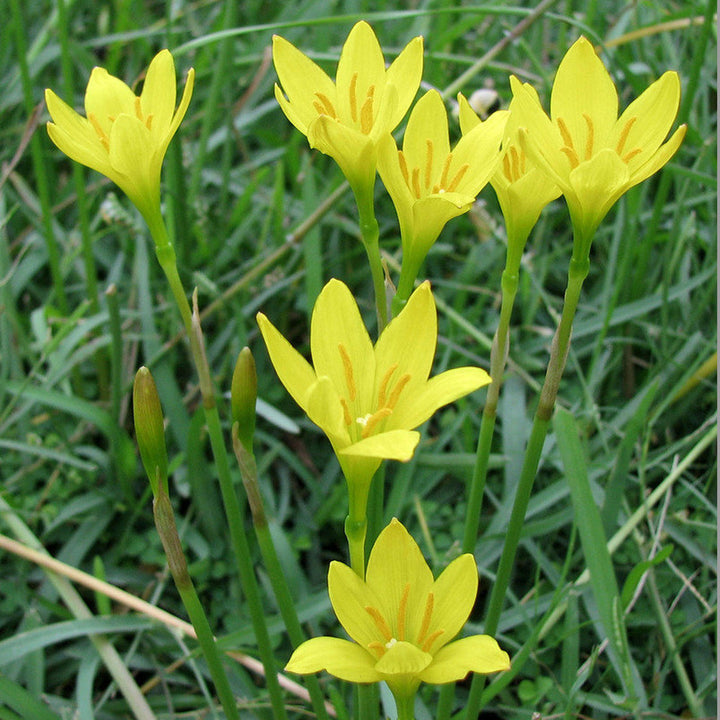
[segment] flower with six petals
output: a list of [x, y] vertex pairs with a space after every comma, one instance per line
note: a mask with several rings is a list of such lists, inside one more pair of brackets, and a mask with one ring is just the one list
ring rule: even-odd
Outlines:
[[387, 70], [379, 43], [371, 27], [362, 20], [353, 27], [344, 44], [338, 64], [335, 82], [315, 63], [281, 36], [273, 36], [273, 60], [280, 83], [275, 85], [275, 97], [290, 122], [307, 137], [311, 146], [334, 158], [350, 183], [361, 207], [371, 202], [377, 163], [376, 141], [385, 134], [392, 132], [406, 113], [419, 88], [423, 64], [423, 37], [414, 37]]
[[117, 184], [141, 212], [152, 229], [157, 223], [160, 210], [160, 182], [161, 168], [165, 153], [187, 110], [194, 86], [194, 70], [190, 69], [180, 104], [176, 111], [176, 76], [173, 58], [169, 50], [162, 50], [152, 61], [147, 71], [140, 97], [121, 80], [109, 74], [104, 68], [95, 67], [92, 72], [85, 93], [85, 117], [81, 116], [48, 88], [45, 93], [46, 102], [52, 121], [47, 124], [48, 134], [57, 147], [72, 159], [101, 173]]
[[676, 151], [684, 138], [687, 126], [683, 125], [664, 143], [676, 117], [680, 100], [680, 84], [677, 72], [668, 71], [652, 84], [618, 117], [618, 93], [609, 73], [588, 40], [581, 36], [570, 48], [559, 65], [552, 89], [550, 118], [544, 113], [536, 95], [516, 79], [512, 79], [514, 94], [525, 126], [520, 129], [521, 143], [534, 162], [544, 169], [565, 195], [576, 234], [582, 239], [576, 253], [578, 261], [586, 259], [594, 231], [617, 199], [630, 188], [646, 179], [666, 164]]
[[452, 218], [464, 213], [471, 207], [477, 195], [491, 177], [501, 158], [500, 147], [507, 115], [504, 111], [493, 113], [488, 120], [463, 136], [454, 148], [450, 148], [447, 114], [442, 98], [437, 91], [431, 90], [420, 99], [412, 110], [404, 137], [402, 150], [398, 150], [394, 139], [388, 133], [381, 141], [379, 147], [378, 170], [382, 180], [395, 205], [400, 225], [403, 252], [401, 273], [398, 288], [398, 298], [407, 299], [421, 265], [445, 224]]
[[359, 683], [386, 682], [400, 704], [412, 698], [420, 682], [441, 684], [463, 679], [469, 672], [490, 673], [510, 669], [509, 657], [489, 635], [475, 635], [452, 641], [467, 620], [476, 598], [478, 577], [475, 561], [471, 554], [464, 554], [457, 558], [435, 579], [418, 546], [401, 523], [395, 519], [377, 537], [370, 556], [364, 581], [350, 567], [337, 561], [331, 562], [328, 578], [330, 600], [338, 619], [352, 641], [331, 637], [319, 637], [308, 640], [296, 649], [286, 667], [288, 671], [303, 674], [315, 673], [324, 669], [338, 678]]
[[296, 402], [327, 435], [342, 467], [350, 492], [351, 514], [356, 517], [364, 516], [370, 480], [383, 459], [410, 460], [419, 441], [419, 433], [413, 429], [424, 422], [439, 408], [489, 383], [490, 378], [483, 369], [471, 367], [451, 369], [429, 379], [437, 341], [437, 312], [429, 283], [425, 282], [414, 292], [404, 309], [383, 331], [374, 348], [351, 292], [342, 282], [333, 279], [326, 284], [317, 299], [311, 319], [310, 343], [313, 366], [300, 355], [261, 312], [257, 319], [272, 362], [281, 381]]
[[[503, 153], [502, 161], [489, 181], [495, 191], [505, 220], [508, 243], [508, 256], [507, 267], [517, 272], [526, 241], [542, 210], [548, 203], [559, 196], [561, 192], [557, 185], [550, 181], [546, 173], [535, 165], [527, 156], [519, 141], [518, 133], [522, 120], [517, 101], [512, 100], [509, 107], [509, 115], [505, 130], [502, 147]], [[481, 119], [464, 96], [458, 95], [460, 130], [466, 134], [482, 123]], [[533, 86], [526, 85], [527, 91], [536, 95]]]

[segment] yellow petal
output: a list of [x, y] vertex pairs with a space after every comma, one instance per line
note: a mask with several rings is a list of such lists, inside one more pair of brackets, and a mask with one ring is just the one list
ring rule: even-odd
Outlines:
[[338, 116], [341, 122], [351, 127], [359, 127], [361, 109], [369, 94], [373, 93], [373, 117], [377, 116], [377, 107], [385, 85], [385, 65], [383, 55], [375, 33], [367, 22], [361, 21], [354, 25], [344, 44], [338, 64], [336, 80], [338, 105]]
[[72, 159], [100, 172], [107, 176], [112, 172], [107, 149], [103, 146], [97, 134], [88, 121], [76, 112], [52, 91], [48, 89], [45, 94], [47, 107], [53, 122], [47, 126], [49, 136], [59, 149]]
[[469, 617], [476, 599], [478, 583], [478, 573], [474, 557], [470, 554], [464, 554], [451, 562], [434, 582], [432, 590], [434, 597], [434, 606], [431, 625], [428, 631], [429, 636], [436, 628], [442, 628], [444, 632], [429, 649], [434, 654], [438, 648], [450, 642], [460, 631]]
[[510, 663], [508, 654], [502, 650], [492, 637], [485, 635], [476, 635], [458, 640], [443, 647], [435, 654], [431, 665], [421, 672], [420, 679], [425, 682], [433, 684], [441, 684], [461, 680], [470, 672], [483, 673], [491, 673], [510, 669]]
[[336, 451], [348, 446], [351, 441], [344, 419], [344, 415], [339, 396], [331, 380], [325, 376], [321, 376], [309, 387], [303, 405], [309, 418], [326, 433]]
[[682, 125], [673, 134], [666, 144], [661, 146], [654, 155], [647, 160], [644, 164], [633, 171], [630, 182], [633, 186], [641, 182], [664, 166], [672, 157], [678, 149], [684, 138], [687, 130], [687, 125]]
[[121, 114], [135, 115], [135, 101], [136, 97], [132, 90], [121, 80], [109, 74], [105, 68], [95, 67], [92, 71], [86, 90], [85, 99], [85, 105], [86, 115], [88, 119], [93, 115], [105, 134], [109, 137], [113, 121], [109, 118], [116, 118]]
[[396, 105], [388, 121], [387, 131], [391, 132], [403, 118], [415, 97], [420, 84], [423, 68], [423, 37], [417, 37], [411, 40], [389, 67], [386, 77], [387, 84], [395, 87], [398, 93]]
[[308, 127], [307, 134], [310, 146], [332, 157], [338, 164], [351, 185], [356, 196], [371, 196], [376, 174], [377, 156], [375, 146], [371, 138], [352, 128], [344, 125], [324, 115], [315, 119]]
[[[282, 37], [275, 35], [273, 39], [273, 61], [283, 91], [287, 97], [297, 119], [306, 129], [319, 114], [314, 104], [318, 99], [318, 94], [327, 98], [334, 108], [338, 105], [335, 84], [321, 68], [303, 53]], [[296, 123], [291, 120], [302, 131]]]
[[411, 459], [420, 439], [420, 434], [415, 431], [398, 429], [372, 435], [345, 448], [340, 452], [343, 456], [352, 457], [366, 457], [388, 459], [392, 459], [405, 462]]
[[[611, 147], [617, 147], [621, 137], [623, 138], [620, 157], [633, 153], [628, 163], [632, 173], [634, 168], [642, 166], [655, 153], [667, 136], [677, 115], [680, 99], [680, 83], [677, 73], [668, 71], [653, 83], [634, 101], [628, 107], [618, 120], [611, 142]], [[628, 132], [624, 132], [628, 123], [631, 123]], [[639, 153], [632, 152], [640, 149]]]
[[389, 640], [383, 633], [380, 626], [366, 608], [371, 608], [382, 611], [381, 601], [379, 597], [349, 566], [333, 560], [330, 565], [328, 576], [328, 591], [333, 608], [340, 623], [351, 638], [364, 647], [376, 642], [384, 644]]
[[412, 206], [415, 200], [402, 173], [398, 153], [398, 149], [394, 138], [388, 133], [380, 138], [377, 143], [377, 169], [384, 185], [393, 200], [401, 227], [401, 235], [405, 235], [412, 222]]
[[371, 411], [370, 405], [375, 373], [375, 363], [373, 346], [352, 293], [345, 284], [332, 278], [324, 287], [317, 299], [312, 313], [310, 342], [314, 368], [317, 375], [329, 377], [339, 393], [350, 400], [350, 410], [354, 417], [359, 417]]
[[393, 644], [377, 662], [375, 666], [376, 670], [384, 675], [397, 676], [397, 675], [418, 676], [433, 660], [432, 655], [407, 642], [400, 641]]
[[458, 103], [458, 117], [461, 131], [463, 135], [482, 123], [480, 118], [470, 105], [467, 99], [460, 92], [457, 97]]
[[490, 378], [486, 371], [479, 368], [469, 367], [461, 367], [448, 370], [429, 379], [426, 385], [414, 400], [414, 403], [403, 404], [402, 407], [398, 406], [392, 417], [393, 421], [406, 427], [416, 427], [425, 422], [437, 409], [454, 401], [490, 383]]
[[383, 613], [393, 629], [393, 637], [400, 639], [397, 635], [400, 606], [406, 593], [406, 616], [408, 625], [407, 630], [411, 639], [418, 631], [427, 596], [433, 584], [433, 576], [417, 544], [400, 522], [394, 518], [389, 525], [380, 533], [371, 551], [367, 566], [366, 581], [368, 588], [375, 593], [382, 605]]
[[304, 410], [308, 390], [318, 378], [308, 362], [302, 357], [262, 313], [257, 313], [257, 321], [272, 363], [282, 383], [299, 406]]
[[163, 137], [168, 133], [175, 109], [176, 95], [176, 78], [175, 67], [172, 55], [168, 50], [161, 50], [153, 59], [147, 71], [140, 98], [142, 110], [144, 116], [152, 115], [151, 128], [153, 135]]
[[301, 674], [308, 674], [325, 670], [334, 676], [350, 682], [365, 683], [378, 682], [383, 678], [375, 669], [375, 660], [369, 653], [357, 644], [345, 640], [328, 637], [317, 637], [309, 640], [301, 644], [294, 652], [285, 668], [286, 671]]
[[194, 69], [190, 68], [187, 76], [186, 83], [180, 103], [174, 115], [164, 144], [163, 155], [167, 146], [177, 130], [185, 115], [193, 92], [195, 75]]
[[[447, 114], [442, 98], [436, 90], [430, 90], [418, 100], [413, 109], [409, 118], [403, 142], [403, 150], [409, 167], [419, 167], [423, 176], [428, 175], [432, 178], [439, 178], [442, 172], [442, 167], [450, 151]], [[432, 169], [428, 172], [426, 168], [429, 163]]]
[[586, 116], [592, 120], [595, 147], [601, 147], [607, 144], [609, 137], [613, 130], [618, 116], [618, 98], [615, 86], [607, 70], [589, 41], [581, 36], [569, 49], [560, 64], [553, 85], [551, 97], [551, 117], [555, 123], [560, 117], [566, 125], [575, 145], [576, 150], [582, 160], [588, 142], [589, 134]]

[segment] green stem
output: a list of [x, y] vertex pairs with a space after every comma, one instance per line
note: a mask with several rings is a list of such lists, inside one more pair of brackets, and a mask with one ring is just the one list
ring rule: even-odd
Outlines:
[[379, 230], [372, 201], [358, 205], [359, 213], [359, 222], [362, 241], [369, 261], [374, 291], [376, 309], [378, 321], [378, 336], [388, 322], [384, 272], [379, 247]]
[[399, 697], [395, 696], [397, 711], [397, 720], [414, 720], [414, 706], [415, 694], [414, 692], [406, 696]]
[[266, 680], [275, 719], [282, 720], [287, 717], [278, 679], [263, 607], [255, 574], [245, 528], [245, 522], [232, 481], [227, 453], [216, 403], [195, 299], [195, 314], [192, 313], [175, 264], [175, 253], [162, 218], [159, 214], [151, 226], [151, 233], [155, 242], [157, 256], [170, 285], [190, 341], [191, 352], [198, 375], [205, 417], [213, 455], [220, 485], [223, 503], [240, 582], [246, 597], [257, 644], [266, 675]]
[[153, 503], [153, 512], [155, 523], [165, 551], [169, 567], [184, 606], [194, 628], [219, 698], [226, 716], [231, 720], [240, 720], [240, 715], [207, 618], [191, 580], [177, 530], [172, 506], [164, 487], [160, 484], [158, 493]]
[[[567, 285], [561, 318], [552, 342], [551, 353], [522, 468], [495, 582], [490, 596], [484, 629], [485, 633], [492, 635], [496, 633], [510, 579], [530, 497], [541, 454], [558, 391], [568, 352], [573, 321], [579, 300], [581, 289], [589, 269], [588, 258], [577, 259], [574, 255], [570, 262]], [[474, 720], [479, 713], [483, 683], [481, 676], [474, 676], [465, 711], [465, 720]]]
[[509, 348], [509, 326], [518, 285], [518, 274], [513, 268], [504, 270], [501, 282], [502, 294], [500, 318], [491, 349], [490, 373], [491, 383], [488, 388], [478, 440], [474, 470], [470, 488], [463, 543], [463, 552], [474, 553], [479, 526], [482, 502], [486, 481], [488, 465], [496, 418], [498, 401]]
[[[241, 441], [238, 434], [238, 422], [233, 425], [232, 435], [233, 447], [237, 458], [247, 495], [255, 532], [263, 559], [282, 618], [293, 646], [298, 647], [307, 639], [300, 624], [294, 601], [278, 558], [267, 520], [258, 481], [257, 466], [254, 455]], [[324, 696], [317, 678], [313, 675], [307, 675], [305, 680], [316, 716], [324, 720], [328, 720]]]

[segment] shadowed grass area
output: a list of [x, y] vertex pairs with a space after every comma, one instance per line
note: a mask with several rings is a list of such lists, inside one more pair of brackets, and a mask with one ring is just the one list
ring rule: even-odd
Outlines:
[[[539, 9], [503, 4], [425, 3], [386, 12], [360, 2], [145, 2], [25, 4], [12, 0], [0, 33], [0, 476], [0, 533], [46, 550], [55, 558], [185, 618], [152, 520], [151, 495], [134, 444], [129, 392], [139, 365], [151, 368], [166, 415], [171, 495], [193, 582], [222, 649], [257, 658], [246, 602], [237, 580], [190, 352], [142, 218], [112, 183], [62, 156], [46, 135], [43, 92], [48, 86], [80, 111], [91, 67], [100, 64], [138, 90], [149, 61], [164, 46], [174, 54], [180, 88], [193, 66], [196, 88], [186, 117], [168, 152], [163, 169], [163, 205], [185, 289], [197, 288], [209, 363], [230, 448], [230, 380], [237, 355], [245, 344], [255, 352], [261, 404], [255, 443], [261, 491], [279, 561], [307, 635], [341, 634], [326, 595], [328, 562], [347, 559], [343, 523], [347, 512], [345, 482], [327, 439], [300, 411], [278, 381], [256, 327], [255, 313], [261, 309], [296, 348], [308, 350], [310, 312], [323, 284], [333, 276], [349, 285], [373, 334], [373, 290], [352, 195], [337, 166], [289, 124], [273, 97], [272, 34], [282, 34], [330, 72], [355, 20], [370, 21], [389, 61], [418, 33], [425, 37], [424, 89], [437, 88], [452, 108], [455, 94], [493, 87], [503, 108], [510, 102], [509, 74], [534, 85], [547, 109], [555, 67], [580, 33], [596, 45], [619, 89], [622, 109], [668, 68], [679, 71], [683, 93], [678, 121], [689, 124], [686, 139], [668, 166], [620, 199], [595, 236], [558, 401], [560, 418], [545, 444], [497, 637], [514, 667], [485, 683], [482, 717], [711, 718], [716, 706], [716, 179], [716, 5], [672, 2], [657, 4], [544, 2]], [[0, 708], [4, 718], [126, 718], [132, 711], [116, 684], [120, 666], [146, 700], [148, 717], [220, 717], [208, 671], [193, 641], [80, 586], [77, 598], [29, 561], [5, 551], [0, 554]], [[467, 633], [482, 632], [485, 609], [496, 571], [554, 328], [561, 310], [573, 237], [563, 199], [547, 206], [525, 249], [511, 327], [510, 356], [501, 394], [475, 553], [481, 578], [479, 596]], [[488, 186], [471, 211], [448, 224], [424, 264], [439, 306], [439, 341], [433, 373], [468, 364], [486, 368], [498, 317], [506, 234], [496, 198]], [[384, 521], [398, 516], [416, 539], [436, 574], [460, 552], [484, 390], [439, 411], [426, 425], [415, 459], [386, 467]], [[243, 718], [272, 718], [266, 685], [255, 669], [230, 655], [225, 666]], [[248, 533], [275, 657], [281, 668], [292, 651], [255, 538]], [[400, 263], [398, 222], [380, 180], [375, 195], [381, 253], [394, 280]], [[415, 710], [418, 720], [460, 715], [470, 688], [464, 681], [438, 705], [437, 689], [422, 687]], [[351, 688], [324, 675], [320, 682], [338, 717], [353, 716]], [[283, 686], [290, 718], [312, 712], [294, 687]], [[626, 627], [627, 647], [603, 630], [613, 622]], [[384, 716], [394, 717], [392, 699], [381, 690]], [[233, 480], [242, 495], [240, 473], [233, 464]]]

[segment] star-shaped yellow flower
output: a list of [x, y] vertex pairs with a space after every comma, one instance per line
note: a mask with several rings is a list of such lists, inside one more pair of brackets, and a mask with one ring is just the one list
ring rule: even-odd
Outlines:
[[418, 90], [423, 68], [423, 37], [414, 38], [387, 69], [376, 35], [366, 22], [360, 21], [353, 27], [342, 49], [335, 82], [315, 63], [281, 36], [273, 36], [273, 60], [281, 86], [275, 85], [275, 96], [283, 111], [292, 124], [308, 137], [309, 144], [335, 159], [350, 183], [360, 204], [371, 201], [377, 162], [376, 143], [383, 134], [392, 132], [406, 113]]
[[418, 546], [401, 523], [395, 518], [378, 536], [371, 552], [364, 582], [349, 566], [336, 561], [331, 563], [328, 578], [330, 600], [340, 623], [353, 641], [330, 637], [319, 637], [308, 640], [296, 649], [286, 667], [288, 671], [303, 674], [315, 673], [324, 669], [338, 678], [359, 683], [386, 682], [400, 704], [413, 697], [420, 682], [441, 684], [463, 679], [469, 672], [490, 673], [510, 669], [509, 657], [489, 635], [475, 635], [452, 641], [467, 621], [476, 598], [478, 577], [475, 561], [471, 554], [464, 554], [456, 559], [435, 579]]
[[589, 41], [581, 36], [570, 48], [559, 65], [552, 89], [550, 118], [543, 112], [536, 95], [513, 78], [513, 91], [525, 125], [520, 131], [521, 143], [533, 160], [547, 172], [565, 195], [575, 231], [582, 238], [580, 252], [587, 256], [594, 231], [617, 199], [630, 188], [646, 179], [669, 161], [683, 140], [687, 127], [683, 125], [664, 143], [676, 117], [680, 100], [680, 84], [677, 72], [668, 71], [652, 84], [618, 117], [618, 92], [608, 72]]
[[398, 150], [394, 139], [388, 133], [381, 141], [379, 147], [378, 170], [384, 184], [394, 203], [399, 219], [403, 252], [401, 273], [398, 288], [398, 297], [403, 300], [407, 299], [425, 256], [447, 222], [470, 208], [478, 194], [491, 177], [501, 158], [500, 147], [508, 112], [495, 112], [488, 120], [463, 136], [451, 151], [447, 115], [443, 100], [437, 91], [431, 90], [418, 101], [412, 110], [404, 137], [402, 150]]
[[[490, 180], [495, 191], [505, 220], [508, 243], [508, 258], [507, 267], [517, 272], [526, 241], [542, 210], [547, 204], [561, 194], [560, 189], [549, 178], [546, 172], [538, 167], [527, 156], [519, 141], [518, 132], [522, 122], [521, 115], [517, 101], [513, 100], [509, 107], [509, 116], [505, 129], [502, 147], [503, 151], [502, 163], [498, 166]], [[464, 135], [483, 123], [465, 97], [458, 95], [460, 128]], [[535, 89], [526, 84], [528, 91], [536, 96]]]
[[176, 111], [176, 76], [173, 58], [169, 50], [162, 50], [152, 61], [147, 71], [141, 94], [137, 96], [124, 82], [108, 73], [104, 68], [94, 67], [85, 94], [85, 117], [81, 116], [48, 88], [45, 93], [46, 103], [53, 122], [46, 124], [50, 139], [70, 158], [103, 174], [119, 186], [142, 213], [152, 229], [156, 225], [160, 208], [160, 182], [161, 168], [165, 153], [187, 110], [194, 84], [194, 71], [190, 69], [180, 104]]
[[313, 364], [308, 363], [288, 342], [261, 312], [257, 319], [272, 362], [281, 381], [296, 402], [327, 435], [343, 469], [355, 508], [363, 515], [370, 482], [382, 459], [410, 460], [419, 441], [419, 433], [413, 429], [425, 421], [439, 408], [489, 383], [489, 375], [480, 368], [466, 367], [451, 369], [429, 379], [437, 341], [437, 315], [433, 296], [427, 281], [416, 290], [401, 313], [385, 328], [374, 347], [350, 290], [339, 280], [331, 280], [319, 294], [312, 314], [310, 342]]

